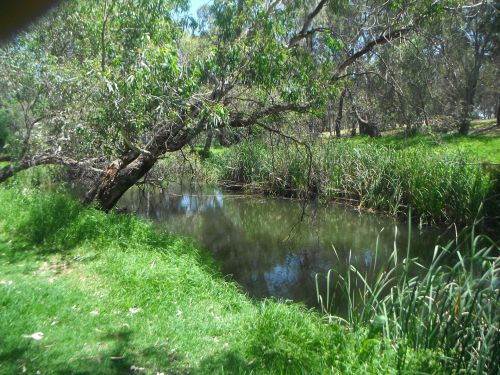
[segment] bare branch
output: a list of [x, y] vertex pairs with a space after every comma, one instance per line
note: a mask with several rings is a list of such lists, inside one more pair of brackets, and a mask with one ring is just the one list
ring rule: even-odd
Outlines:
[[313, 20], [320, 12], [328, 1], [329, 0], [320, 0], [320, 1], [313, 11], [307, 15], [302, 28], [298, 34], [291, 38], [288, 47], [292, 47], [296, 45], [301, 40], [312, 34], [308, 32]]

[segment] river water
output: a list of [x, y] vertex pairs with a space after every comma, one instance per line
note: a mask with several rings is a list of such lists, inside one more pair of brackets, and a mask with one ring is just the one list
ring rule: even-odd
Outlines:
[[[194, 238], [198, 243], [211, 252], [220, 265], [222, 272], [234, 280], [251, 296], [256, 298], [273, 297], [302, 302], [311, 307], [317, 306], [317, 298], [315, 276], [319, 273], [319, 284], [323, 294], [326, 282], [324, 276], [330, 268], [344, 275], [350, 262], [363, 274], [372, 275], [385, 266], [396, 245], [399, 260], [406, 255], [409, 240], [411, 257], [418, 257], [425, 264], [432, 256], [436, 242], [443, 243], [447, 240], [439, 235], [442, 231], [430, 228], [420, 230], [415, 226], [409, 231], [408, 224], [398, 223], [394, 218], [378, 214], [362, 213], [350, 207], [336, 204], [306, 203], [295, 200], [241, 194], [225, 191], [218, 187], [196, 186], [185, 184], [171, 184], [168, 189], [132, 189], [119, 201], [119, 207], [151, 219], [161, 229]], [[335, 294], [333, 311], [341, 314], [345, 304], [341, 292], [334, 287], [332, 282], [332, 290]]]

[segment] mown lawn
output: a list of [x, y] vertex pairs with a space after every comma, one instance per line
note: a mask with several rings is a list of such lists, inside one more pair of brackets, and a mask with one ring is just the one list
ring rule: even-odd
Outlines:
[[[65, 195], [15, 187], [10, 189], [0, 188], [0, 373], [89, 374], [145, 373], [149, 374], [280, 373], [300, 374], [327, 373], [389, 374], [397, 372], [397, 355], [394, 345], [378, 337], [367, 339], [368, 327], [353, 331], [335, 324], [326, 324], [319, 314], [296, 304], [273, 301], [253, 301], [220, 274], [210, 257], [186, 239], [155, 231], [150, 224], [130, 216], [104, 213], [85, 207]], [[409, 371], [429, 371], [438, 369], [433, 353], [415, 353], [408, 351], [404, 367]]]
[[[424, 146], [441, 154], [454, 153], [461, 153], [471, 162], [479, 162], [500, 163], [500, 127], [494, 126], [497, 120], [477, 120], [472, 122], [471, 127], [471, 134], [467, 136], [462, 136], [454, 133], [450, 134], [418, 135], [410, 137], [405, 137], [403, 131], [394, 131], [384, 132], [380, 138], [374, 139], [366, 136], [346, 137], [342, 141], [356, 143], [372, 143], [377, 145], [386, 146], [396, 149], [412, 148]], [[330, 135], [325, 132], [325, 136]]]
[[360, 137], [360, 141], [367, 142], [375, 142], [376, 144], [389, 146], [396, 149], [409, 148], [424, 146], [444, 154], [452, 152], [462, 153], [469, 162], [481, 162], [500, 163], [500, 136], [482, 135], [475, 135], [463, 136], [454, 134], [452, 135], [436, 136], [426, 135], [419, 135], [409, 138], [405, 138], [400, 135], [389, 135], [373, 140], [369, 140], [364, 137]]

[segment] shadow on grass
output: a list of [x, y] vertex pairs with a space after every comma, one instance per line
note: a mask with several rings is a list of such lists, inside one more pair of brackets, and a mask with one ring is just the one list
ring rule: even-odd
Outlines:
[[68, 353], [69, 360], [58, 357], [55, 352], [51, 358], [50, 348], [48, 352], [42, 345], [26, 345], [22, 347], [8, 349], [4, 351], [0, 350], [0, 374], [21, 373], [34, 373], [38, 371], [42, 373], [62, 375], [71, 374], [85, 375], [102, 374], [120, 374], [155, 373], [163, 372], [171, 374], [186, 373], [177, 365], [178, 357], [171, 356], [167, 347], [150, 347], [137, 351], [132, 342], [132, 331], [126, 329], [102, 335], [102, 342], [110, 344], [108, 348], [92, 356], [86, 357], [81, 355], [84, 351], [77, 353], [78, 358], [73, 358], [73, 353]]
[[149, 247], [166, 247], [174, 242], [174, 237], [167, 234], [159, 234], [152, 229], [150, 225], [130, 215], [113, 213], [106, 214], [93, 208], [83, 206], [75, 199], [67, 194], [57, 193], [34, 192], [21, 196], [14, 190], [0, 191], [0, 200], [8, 202], [0, 210], [3, 238], [5, 242], [9, 241], [8, 245], [3, 246], [13, 250], [11, 256], [13, 260], [20, 260], [24, 258], [20, 253], [27, 252], [35, 253], [41, 257], [58, 253], [68, 253], [73, 249], [83, 244], [98, 241], [101, 246], [129, 247], [131, 242]]
[[248, 373], [252, 367], [245, 359], [241, 353], [235, 350], [228, 350], [223, 352], [219, 352], [203, 360], [200, 364], [198, 368], [192, 372], [196, 374], [213, 374], [217, 373], [237, 374]]
[[75, 374], [87, 375], [99, 373], [102, 374], [123, 374], [152, 373], [167, 372], [171, 374], [177, 373], [177, 363], [178, 358], [170, 353], [168, 348], [164, 346], [154, 347], [148, 347], [141, 350], [137, 351], [132, 342], [133, 331], [127, 329], [124, 329], [109, 333], [103, 336], [102, 340], [106, 342], [111, 342], [112, 346], [107, 350], [100, 353], [94, 358], [90, 360], [81, 359], [77, 362], [73, 363], [70, 368], [62, 368], [58, 373], [62, 375], [70, 373]]

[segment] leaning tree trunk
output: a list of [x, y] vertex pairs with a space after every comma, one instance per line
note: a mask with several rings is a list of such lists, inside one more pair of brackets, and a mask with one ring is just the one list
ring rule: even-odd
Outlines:
[[106, 211], [111, 210], [126, 191], [137, 183], [155, 164], [160, 156], [168, 152], [178, 151], [192, 139], [197, 133], [192, 129], [187, 128], [181, 124], [166, 127], [157, 133], [148, 144], [144, 150], [140, 151], [129, 151], [111, 163], [107, 168], [104, 175], [96, 184], [92, 190], [88, 192], [85, 199], [86, 203], [95, 202], [98, 207]]
[[111, 163], [106, 170], [105, 174], [91, 191], [87, 195], [85, 199], [87, 203], [94, 202], [103, 210], [108, 211], [114, 207], [118, 201], [127, 190], [134, 185], [153, 167], [157, 160], [157, 158], [150, 154], [137, 154], [133, 152], [127, 154]]

